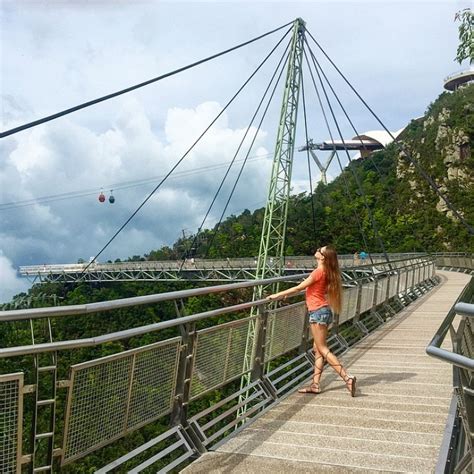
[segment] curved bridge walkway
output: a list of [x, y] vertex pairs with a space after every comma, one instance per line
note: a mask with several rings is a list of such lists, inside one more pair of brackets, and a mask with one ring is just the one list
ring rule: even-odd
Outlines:
[[[425, 354], [425, 349], [471, 276], [461, 273], [437, 271], [443, 280], [438, 286], [403, 310], [387, 323], [358, 344], [341, 358], [350, 372], [358, 377], [357, 398], [351, 398], [343, 383], [326, 366], [322, 381], [323, 394], [315, 395], [293, 393], [245, 429], [212, 452], [207, 453], [181, 472], [187, 473], [214, 473], [363, 472], [373, 471], [396, 472], [434, 472], [443, 435], [452, 393], [452, 366]], [[449, 337], [442, 347], [451, 349]]]

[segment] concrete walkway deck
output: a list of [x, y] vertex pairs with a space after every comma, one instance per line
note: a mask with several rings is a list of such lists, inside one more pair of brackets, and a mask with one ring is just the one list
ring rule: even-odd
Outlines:
[[[452, 391], [452, 366], [426, 355], [425, 348], [470, 278], [467, 274], [439, 271], [442, 282], [430, 292], [417, 300], [387, 323], [351, 349], [341, 358], [348, 371], [359, 379], [356, 397], [351, 398], [345, 386], [330, 368], [326, 368], [322, 378], [323, 393], [315, 395], [293, 393], [215, 451], [207, 453], [181, 472], [188, 473], [248, 473], [371, 472], [434, 472], [446, 422]], [[450, 348], [449, 336], [442, 347]]]

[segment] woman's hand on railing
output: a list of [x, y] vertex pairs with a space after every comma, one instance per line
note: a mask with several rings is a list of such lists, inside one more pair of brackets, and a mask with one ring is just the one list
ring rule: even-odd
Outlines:
[[281, 295], [278, 293], [274, 293], [276, 294], [272, 294], [266, 297], [266, 299], [271, 301], [282, 300], [286, 300], [287, 296], [285, 295]]

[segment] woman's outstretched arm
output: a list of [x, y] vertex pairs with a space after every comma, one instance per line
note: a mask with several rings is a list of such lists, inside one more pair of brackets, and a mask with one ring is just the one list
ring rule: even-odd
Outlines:
[[286, 297], [291, 295], [296, 294], [304, 290], [309, 286], [314, 283], [312, 275], [311, 275], [304, 280], [304, 281], [297, 285], [286, 290], [281, 291], [270, 295], [265, 299], [272, 300], [286, 299]]

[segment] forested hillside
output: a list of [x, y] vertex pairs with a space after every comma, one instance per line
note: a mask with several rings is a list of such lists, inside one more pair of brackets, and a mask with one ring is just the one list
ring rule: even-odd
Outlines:
[[[393, 144], [363, 160], [354, 161], [329, 185], [316, 184], [312, 197], [305, 193], [292, 196], [290, 200], [287, 226], [286, 255], [310, 255], [318, 245], [332, 242], [340, 253], [350, 253], [362, 249], [378, 252], [382, 250], [380, 240], [388, 252], [435, 251], [474, 252], [474, 240], [401, 151], [398, 144]], [[474, 84], [450, 93], [444, 92], [429, 107], [424, 117], [412, 121], [399, 138], [413, 157], [433, 179], [441, 192], [445, 193], [458, 212], [473, 226], [474, 218]], [[264, 208], [252, 211], [246, 210], [238, 216], [230, 216], [216, 229], [205, 229], [195, 240], [195, 236], [180, 239], [172, 246], [150, 251], [148, 255], [131, 257], [130, 260], [145, 260], [180, 259], [187, 254], [200, 258], [239, 257], [250, 257], [258, 255]], [[32, 296], [55, 294], [63, 298], [65, 303], [70, 304], [116, 298], [165, 290], [169, 291], [173, 285], [163, 284], [114, 283], [106, 286], [87, 286], [44, 285], [30, 290]], [[50, 300], [38, 298], [36, 306], [45, 305]], [[376, 238], [376, 228], [381, 239]]]
[[[393, 144], [384, 150], [376, 152], [369, 158], [355, 161], [329, 185], [318, 184], [312, 197], [305, 194], [292, 196], [289, 209], [286, 248], [286, 255], [310, 255], [318, 245], [330, 242], [335, 244], [340, 253], [352, 253], [356, 250], [365, 248], [373, 252], [381, 252], [374, 228], [377, 229], [388, 252], [423, 251], [474, 251], [474, 242], [465, 229], [401, 151], [399, 144]], [[429, 106], [425, 116], [410, 123], [400, 138], [409, 153], [432, 178], [442, 193], [446, 195], [457, 211], [473, 226], [474, 220], [474, 158], [472, 153], [474, 136], [474, 84], [452, 93], [445, 92]], [[258, 252], [264, 209], [258, 209], [252, 213], [247, 210], [240, 215], [228, 218], [217, 230], [206, 230], [198, 238], [193, 253], [200, 258], [255, 256]], [[181, 239], [171, 248], [165, 248], [149, 253], [147, 259], [178, 258], [193, 245], [193, 236], [185, 240]]]

